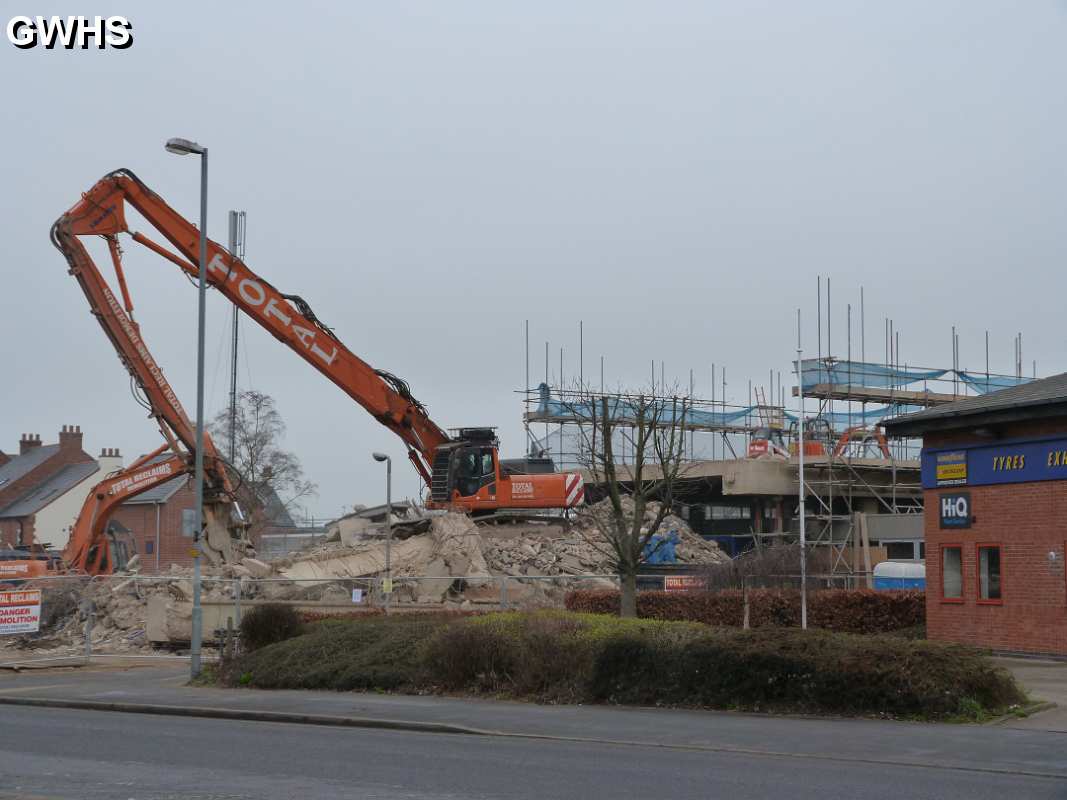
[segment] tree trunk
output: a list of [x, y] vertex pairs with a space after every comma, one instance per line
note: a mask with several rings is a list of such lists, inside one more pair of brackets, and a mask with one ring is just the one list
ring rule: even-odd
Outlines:
[[631, 568], [626, 570], [620, 577], [620, 617], [625, 618], [634, 618], [637, 616], [636, 605], [636, 574]]

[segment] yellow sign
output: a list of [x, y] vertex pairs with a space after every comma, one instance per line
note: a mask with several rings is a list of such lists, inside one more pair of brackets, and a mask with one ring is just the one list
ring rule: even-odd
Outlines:
[[936, 459], [936, 479], [937, 485], [961, 485], [967, 483], [967, 458], [965, 452], [953, 452], [951, 453], [938, 453]]
[[391, 578], [382, 578], [382, 591], [384, 594], [388, 594], [392, 593], [393, 589], [393, 582]]

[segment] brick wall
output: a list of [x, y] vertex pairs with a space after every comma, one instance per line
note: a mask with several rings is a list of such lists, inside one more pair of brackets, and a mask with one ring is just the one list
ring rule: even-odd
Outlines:
[[25, 543], [31, 542], [34, 530], [34, 515], [17, 519], [0, 519], [0, 548], [11, 548], [19, 545], [20, 522]]
[[[195, 508], [195, 495], [190, 481], [159, 507], [159, 567], [161, 572], [167, 572], [172, 564], [191, 567], [193, 562], [190, 552], [193, 543], [191, 537], [182, 536], [182, 510]], [[124, 504], [112, 515], [112, 519], [122, 524], [132, 532], [138, 553], [141, 557], [142, 571], [149, 574], [155, 572], [156, 558], [155, 552], [148, 554], [148, 542], [152, 543], [154, 548], [156, 540], [156, 504]]]
[[[59, 434], [59, 449], [55, 454], [21, 477], [0, 489], [0, 508], [13, 502], [69, 465], [79, 463], [91, 462], [95, 459], [82, 449], [83, 435], [79, 426], [63, 426]], [[0, 525], [0, 545], [13, 546], [17, 544], [17, 520], [1, 520]], [[41, 445], [40, 435], [24, 434], [20, 443], [20, 454], [24, 454]], [[21, 519], [24, 529], [23, 544], [32, 544], [33, 516]]]
[[[92, 461], [93, 457], [82, 450], [82, 432], [75, 426], [65, 426], [60, 433], [60, 447], [57, 452], [22, 477], [0, 489], [0, 507], [9, 504], [37, 485], [43, 482], [67, 465]], [[30, 434], [23, 436], [20, 442], [20, 455], [41, 445], [40, 436]]]
[[[935, 489], [925, 490], [924, 532], [926, 541], [927, 627], [929, 638], [972, 644], [993, 649], [1037, 653], [1067, 654], [1067, 573], [1064, 566], [1067, 537], [1067, 480]], [[978, 602], [978, 548], [979, 544], [1000, 544], [1001, 552], [1002, 601], [998, 605]], [[964, 489], [970, 493], [972, 522], [970, 529], [940, 530], [938, 496]], [[963, 601], [954, 603], [943, 600], [941, 547], [947, 543], [962, 546]], [[995, 431], [999, 439], [1067, 435], [1067, 419], [1007, 425]], [[940, 432], [926, 435], [924, 446], [987, 445], [996, 441], [967, 432]], [[1055, 560], [1050, 567], [1049, 553], [1055, 553]]]

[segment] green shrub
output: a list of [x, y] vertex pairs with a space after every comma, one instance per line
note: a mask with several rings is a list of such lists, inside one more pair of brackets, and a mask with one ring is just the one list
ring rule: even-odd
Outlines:
[[298, 612], [291, 606], [279, 604], [265, 604], [256, 606], [243, 615], [239, 626], [240, 640], [245, 651], [250, 652], [272, 644], [293, 638], [303, 633], [303, 623]]
[[590, 702], [782, 711], [976, 719], [1025, 700], [1010, 675], [975, 649], [888, 635], [856, 635], [768, 626], [753, 630], [709, 627], [701, 624], [550, 611], [529, 613], [509, 612], [460, 619], [438, 615], [372, 616], [314, 623], [303, 635], [239, 656], [219, 676], [226, 683], [253, 687], [486, 693], [556, 702]]
[[963, 646], [905, 640], [899, 637], [859, 636], [812, 630], [765, 630], [712, 632], [672, 648], [638, 637], [624, 637], [607, 643], [599, 655], [590, 682], [591, 699], [602, 702], [679, 705], [707, 707], [937, 717], [959, 715], [975, 717], [975, 709], [1002, 709], [1025, 699], [1008, 672], [993, 665], [982, 653]]
[[[808, 622], [811, 627], [850, 633], [880, 633], [925, 625], [925, 595], [922, 591], [818, 590], [808, 594]], [[676, 593], [655, 591], [638, 593], [637, 598], [638, 616], [644, 618], [700, 622], [713, 626], [741, 627], [744, 619], [744, 594], [737, 589], [715, 592], [698, 592]], [[748, 593], [750, 626], [754, 628], [770, 626], [797, 628], [800, 624], [800, 593], [794, 590], [751, 589]], [[566, 595], [565, 604], [570, 611], [618, 615], [620, 595], [614, 590], [573, 591]]]
[[226, 681], [232, 685], [243, 675], [249, 675], [244, 684], [258, 688], [296, 688], [346, 690], [395, 690], [423, 686], [427, 681], [422, 671], [419, 650], [443, 621], [429, 616], [374, 616], [344, 620], [329, 620], [309, 625], [303, 635], [270, 645], [239, 657], [228, 671]]
[[666, 640], [698, 635], [704, 628], [684, 623], [661, 623], [550, 611], [540, 611], [531, 613], [507, 612], [456, 623], [438, 630], [424, 652], [428, 673], [433, 675], [441, 687], [453, 691], [462, 690], [508, 694], [558, 702], [580, 701], [586, 697], [588, 679], [600, 649], [605, 641], [628, 632]]

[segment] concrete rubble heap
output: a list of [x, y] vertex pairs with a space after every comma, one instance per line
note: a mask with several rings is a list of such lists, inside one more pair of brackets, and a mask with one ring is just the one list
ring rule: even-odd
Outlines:
[[[507, 576], [506, 599], [509, 606], [559, 606], [567, 589], [615, 586], [610, 578], [577, 579], [573, 576], [615, 574], [613, 550], [602, 532], [609, 517], [609, 507], [606, 501], [587, 507], [573, 519], [552, 516], [491, 519], [478, 525], [467, 515], [411, 509], [394, 516], [390, 557], [396, 602], [424, 607], [467, 608], [501, 603], [501, 576]], [[43, 611], [46, 623], [40, 635], [9, 637], [0, 642], [0, 651], [30, 648], [37, 654], [75, 652], [82, 648], [86, 609], [93, 609], [93, 648], [104, 652], [133, 653], [158, 642], [185, 643], [189, 638], [192, 592], [192, 570], [175, 566], [158, 581], [117, 575], [105, 580], [83, 580], [47, 590]], [[330, 610], [352, 609], [351, 590], [362, 585], [369, 593], [385, 572], [386, 526], [381, 522], [349, 520], [334, 525], [325, 542], [271, 563], [247, 556], [232, 564], [203, 567], [203, 602], [205, 606], [205, 635], [214, 634], [207, 612], [213, 605], [229, 616], [237, 593], [243, 602], [282, 601]], [[660, 526], [660, 533], [677, 532], [676, 562], [686, 565], [713, 565], [730, 561], [714, 542], [705, 541], [677, 516], [667, 515]], [[645, 510], [645, 530], [660, 509], [659, 503], [649, 503]], [[623, 508], [632, 516], [634, 503], [626, 497]]]

